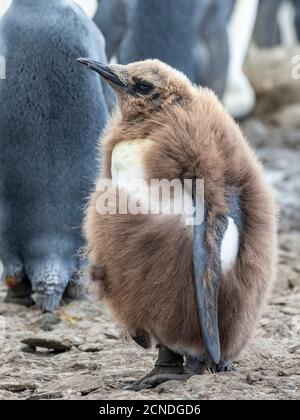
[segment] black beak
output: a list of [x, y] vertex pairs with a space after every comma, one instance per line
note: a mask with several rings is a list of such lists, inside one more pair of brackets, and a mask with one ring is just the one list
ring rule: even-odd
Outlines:
[[95, 61], [88, 58], [78, 58], [76, 61], [87, 66], [90, 69], [95, 71], [100, 74], [103, 78], [112, 84], [123, 88], [125, 87], [124, 83], [120, 80], [118, 76], [107, 66]]

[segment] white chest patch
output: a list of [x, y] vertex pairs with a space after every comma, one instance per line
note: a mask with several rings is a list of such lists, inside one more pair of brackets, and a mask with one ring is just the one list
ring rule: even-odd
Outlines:
[[85, 12], [90, 18], [94, 18], [98, 8], [98, 4], [97, 0], [74, 0]]
[[[111, 172], [113, 181], [119, 188], [126, 192], [130, 202], [139, 201], [144, 214], [162, 215], [166, 216], [171, 215], [180, 215], [182, 222], [186, 225], [191, 225], [190, 220], [193, 215], [194, 209], [190, 192], [182, 189], [182, 184], [180, 180], [171, 181], [155, 179], [152, 180], [148, 179], [145, 166], [145, 156], [155, 144], [151, 139], [138, 139], [120, 142], [115, 148], [112, 153]], [[175, 191], [173, 182], [175, 182], [175, 187], [179, 189]], [[134, 207], [129, 205], [129, 209]]]
[[2, 17], [7, 11], [11, 5], [12, 4], [12, 0], [1, 0], [0, 5], [0, 17]]
[[230, 270], [233, 266], [237, 258], [239, 250], [239, 234], [238, 229], [234, 221], [231, 217], [228, 217], [228, 226], [223, 238], [221, 246], [221, 259], [222, 271], [224, 274]]
[[152, 146], [153, 142], [148, 139], [134, 140], [124, 141], [116, 145], [112, 153], [111, 171], [112, 175], [112, 180], [120, 187], [124, 188], [128, 193], [132, 193], [136, 192], [135, 181], [140, 180], [144, 180], [146, 176], [145, 169], [145, 164], [144, 162], [146, 151]]
[[[148, 139], [136, 139], [132, 140], [124, 141], [116, 145], [112, 153], [111, 171], [112, 175], [112, 181], [116, 184], [120, 191], [125, 192], [127, 196], [122, 195], [122, 204], [119, 203], [119, 208], [123, 209], [128, 207], [130, 214], [137, 214], [141, 212], [145, 213], [149, 213], [149, 185], [146, 181], [145, 160], [146, 151], [152, 146], [153, 142]], [[123, 203], [125, 199], [127, 203]]]

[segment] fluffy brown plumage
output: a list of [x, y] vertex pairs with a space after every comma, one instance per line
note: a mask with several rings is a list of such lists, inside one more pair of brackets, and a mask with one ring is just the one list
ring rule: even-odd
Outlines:
[[[243, 227], [237, 260], [232, 268], [222, 276], [219, 293], [219, 327], [222, 361], [236, 358], [249, 340], [263, 303], [276, 272], [277, 253], [276, 230], [276, 210], [272, 192], [264, 178], [261, 166], [235, 122], [224, 110], [216, 97], [210, 90], [193, 86], [182, 74], [153, 59], [125, 66], [113, 65], [109, 67], [122, 83], [132, 87], [136, 81], [145, 80], [155, 86], [154, 91], [146, 95], [131, 94], [118, 87], [118, 105], [101, 141], [101, 170], [100, 179], [112, 177], [111, 167], [112, 151], [117, 144], [123, 141], [138, 139], [151, 139], [154, 146], [146, 151], [145, 162], [145, 179], [184, 179], [199, 178], [205, 180], [205, 202], [208, 208], [207, 219], [206, 243], [211, 253], [211, 262], [215, 257], [214, 230], [220, 215], [228, 211], [226, 195], [230, 190], [239, 195], [243, 217]], [[87, 210], [84, 229], [88, 243], [88, 252], [95, 282], [99, 284], [100, 289], [116, 320], [128, 328], [132, 335], [144, 334], [146, 346], [150, 341], [150, 335], [159, 343], [181, 354], [204, 354], [205, 350], [201, 336], [195, 291], [195, 281], [193, 272], [192, 237], [177, 215], [165, 217], [152, 215], [99, 215], [96, 209], [96, 204], [101, 192], [94, 191]], [[213, 277], [212, 265], [208, 264], [204, 280], [209, 283]]]

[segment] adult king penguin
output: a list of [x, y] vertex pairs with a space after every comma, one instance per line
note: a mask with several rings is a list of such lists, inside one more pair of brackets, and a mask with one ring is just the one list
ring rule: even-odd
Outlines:
[[83, 244], [80, 226], [83, 206], [95, 177], [96, 165], [95, 154], [96, 144], [107, 118], [108, 109], [101, 81], [94, 75], [88, 74], [76, 65], [75, 60], [78, 55], [95, 55], [101, 62], [106, 61], [104, 39], [96, 26], [75, 3], [67, 0], [14, 0], [12, 5], [0, 21], [0, 54], [6, 59], [6, 80], [0, 80], [0, 207], [2, 213], [0, 217], [0, 257], [4, 265], [6, 279], [9, 286], [7, 300], [11, 302], [32, 304], [31, 291], [35, 291], [35, 302], [45, 310], [51, 310], [58, 307], [65, 289], [79, 268], [78, 250]]
[[[253, 331], [260, 309], [275, 275], [277, 250], [276, 235], [276, 214], [272, 191], [266, 183], [259, 163], [235, 122], [225, 111], [215, 95], [208, 89], [195, 87], [183, 74], [156, 60], [148, 60], [127, 65], [104, 65], [89, 59], [78, 60], [100, 74], [118, 93], [118, 106], [102, 140], [102, 167], [99, 181], [111, 181], [112, 191], [98, 189], [92, 195], [86, 217], [85, 226], [92, 276], [117, 320], [126, 327], [134, 339], [146, 349], [152, 342], [157, 343], [159, 354], [155, 367], [151, 373], [128, 387], [134, 390], [151, 387], [170, 379], [184, 379], [193, 374], [202, 373], [207, 367], [221, 372], [234, 369], [232, 362], [246, 345]], [[202, 202], [204, 209], [204, 222], [187, 226], [182, 214], [147, 214], [147, 194], [135, 187], [136, 178], [142, 178], [150, 187], [152, 180], [204, 180], [204, 197], [194, 188], [190, 188], [186, 198], [190, 204]], [[141, 211], [135, 215], [120, 209], [119, 199], [103, 212], [102, 204], [113, 194], [116, 187], [116, 197], [123, 197], [124, 189], [128, 198], [138, 197]], [[117, 175], [123, 170], [127, 176], [127, 183]]]

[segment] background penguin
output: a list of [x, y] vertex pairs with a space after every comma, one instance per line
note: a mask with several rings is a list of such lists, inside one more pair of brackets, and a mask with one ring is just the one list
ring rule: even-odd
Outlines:
[[257, 19], [255, 29], [254, 37], [256, 42], [259, 47], [263, 47], [265, 48], [283, 44], [287, 47], [293, 47], [300, 39], [300, 22], [299, 18], [300, 14], [300, 0], [294, 0], [286, 1], [280, 0], [259, 0]]
[[101, 81], [94, 74], [88, 74], [76, 64], [75, 59], [80, 55], [93, 54], [102, 62], [106, 62], [104, 39], [95, 25], [76, 4], [66, 0], [37, 1], [33, 0], [14, 0], [13, 4], [0, 21], [0, 54], [6, 57], [6, 80], [0, 80], [0, 207], [2, 213], [0, 219], [0, 259], [4, 262], [5, 276], [10, 287], [8, 295], [8, 301], [28, 304], [32, 302], [30, 295], [32, 286], [35, 293], [36, 302], [46, 310], [55, 309], [59, 304], [64, 290], [79, 268], [78, 250], [83, 244], [80, 226], [83, 206], [95, 177], [96, 163], [95, 154], [96, 144], [107, 118], [108, 110]]
[[227, 77], [226, 90], [223, 99], [223, 104], [230, 115], [237, 119], [244, 119], [254, 108], [256, 99], [254, 90], [244, 72], [244, 68], [245, 62], [253, 34], [254, 27], [257, 14], [258, 0], [236, 0], [234, 9], [231, 14], [228, 26], [228, 34], [230, 53], [230, 59]]
[[278, 13], [282, 0], [259, 0], [258, 5], [257, 19], [255, 27], [254, 38], [259, 47], [271, 47], [281, 42], [281, 37], [280, 30], [278, 22]]
[[299, 43], [300, 40], [300, 0], [294, 0], [295, 10], [295, 22], [297, 37]]
[[156, 58], [162, 60], [177, 69], [183, 72], [194, 82], [209, 86], [221, 97], [224, 91], [226, 80], [226, 71], [229, 59], [226, 29], [226, 23], [232, 7], [232, 0], [187, 0], [166, 0], [162, 1], [156, 0], [132, 0], [130, 4], [128, 21], [129, 28], [120, 48], [119, 62], [123, 64], [148, 58]]
[[0, 6], [0, 17], [4, 15], [7, 11], [11, 5], [11, 4], [13, 0], [2, 0]]
[[97, 12], [98, 8], [98, 0], [73, 0], [74, 2], [80, 6], [89, 17], [93, 19]]
[[[224, 110], [211, 90], [194, 87], [183, 74], [156, 60], [149, 60], [124, 66], [120, 65], [105, 66], [89, 59], [78, 60], [99, 73], [118, 92], [118, 107], [102, 141], [102, 166], [99, 180], [113, 180], [111, 186], [117, 186], [117, 196], [122, 196], [124, 188], [130, 198], [136, 192], [130, 188], [138, 177], [149, 182], [154, 179], [161, 180], [204, 179], [204, 222], [191, 228], [183, 223], [182, 215], [124, 214], [99, 212], [104, 192], [98, 189], [91, 198], [85, 223], [92, 277], [99, 288], [117, 320], [127, 327], [133, 338], [144, 347], [149, 347], [153, 341], [158, 343], [159, 357], [151, 374], [129, 387], [136, 390], [153, 386], [169, 379], [184, 379], [207, 368], [222, 371], [235, 369], [230, 360], [237, 357], [250, 338], [262, 304], [275, 275], [277, 250], [275, 206], [271, 190], [265, 182], [261, 167], [235, 122]], [[117, 173], [123, 169], [129, 176], [127, 185], [121, 183]], [[201, 200], [201, 195], [192, 190], [189, 197], [191, 203]], [[147, 207], [143, 200], [146, 195], [140, 195], [141, 207]], [[187, 361], [183, 367], [183, 355]]]
[[207, 64], [202, 79], [198, 80], [199, 85], [211, 87], [217, 95], [222, 98], [225, 90], [227, 79], [228, 68], [231, 58], [229, 47], [227, 32], [227, 25], [235, 4], [235, 0], [212, 0], [207, 3], [207, 9], [203, 19], [199, 22], [200, 34], [200, 39], [204, 43], [206, 54], [208, 57]]
[[98, 8], [96, 13], [94, 17], [94, 20], [98, 27], [99, 27], [105, 38], [106, 44], [106, 53], [109, 61], [113, 56], [117, 56], [119, 49], [121, 43], [127, 30], [128, 20], [128, 8], [132, 4], [131, 0], [100, 0]]

